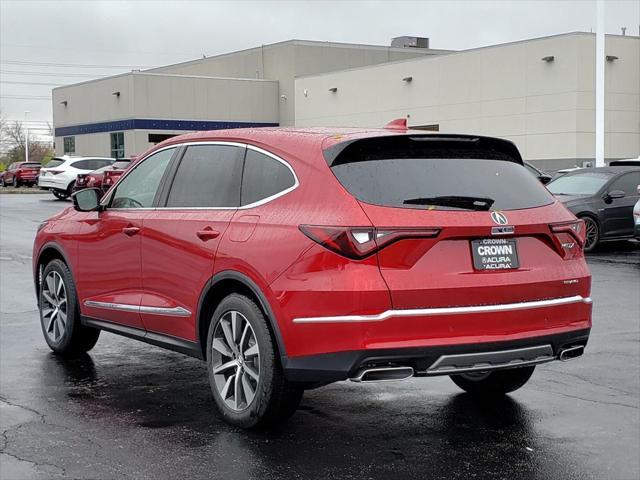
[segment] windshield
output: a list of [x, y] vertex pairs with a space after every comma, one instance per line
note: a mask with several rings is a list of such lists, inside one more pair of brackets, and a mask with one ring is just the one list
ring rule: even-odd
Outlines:
[[583, 172], [575, 174], [562, 176], [551, 182], [546, 186], [551, 193], [558, 195], [593, 195], [599, 191], [607, 182], [611, 178], [611, 174], [600, 172]]
[[370, 204], [408, 208], [447, 210], [485, 210], [492, 209], [505, 210], [529, 208], [547, 205], [553, 202], [553, 198], [534, 176], [520, 164], [506, 160], [467, 158], [391, 158], [387, 159], [363, 160], [335, 165], [331, 169], [344, 187], [358, 199]]
[[117, 160], [117, 161], [113, 163], [110, 167], [112, 168], [110, 169], [126, 169], [130, 165], [130, 161], [128, 160]]
[[39, 163], [23, 163], [21, 166], [21, 168], [41, 168], [41, 164]]

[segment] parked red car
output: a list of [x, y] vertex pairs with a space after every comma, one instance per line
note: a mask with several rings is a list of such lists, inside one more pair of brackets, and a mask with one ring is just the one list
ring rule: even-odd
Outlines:
[[87, 188], [97, 188], [105, 192], [107, 191], [132, 163], [133, 159], [119, 159], [112, 164], [101, 168], [86, 174], [78, 174], [72, 191], [75, 192]]
[[171, 138], [146, 153], [99, 202], [97, 189], [86, 189], [73, 196], [75, 205], [41, 224], [34, 243], [33, 266], [43, 333], [50, 348], [63, 355], [91, 350], [103, 329], [206, 360], [214, 399], [224, 419], [237, 426], [252, 427], [278, 422], [294, 413], [304, 390], [347, 379], [358, 382], [401, 379], [413, 376], [449, 375], [458, 386], [477, 395], [503, 394], [524, 386], [538, 364], [581, 356], [591, 328], [590, 274], [583, 256], [584, 226], [526, 170], [517, 148], [510, 141], [478, 136], [411, 133], [401, 130], [259, 128], [204, 132]]
[[22, 185], [32, 186], [36, 184], [41, 166], [41, 164], [36, 162], [15, 162], [10, 164], [6, 171], [0, 175], [0, 184], [4, 187], [11, 185], [15, 187], [18, 187]]

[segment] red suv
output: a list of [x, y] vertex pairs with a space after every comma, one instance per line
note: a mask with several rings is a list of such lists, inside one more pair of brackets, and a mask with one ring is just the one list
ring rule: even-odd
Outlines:
[[4, 187], [10, 185], [17, 187], [24, 185], [33, 186], [37, 183], [39, 172], [42, 167], [40, 163], [34, 162], [16, 162], [11, 164], [8, 168], [0, 177], [0, 184]]
[[109, 165], [105, 166], [86, 174], [78, 174], [72, 189], [73, 193], [86, 188], [96, 188], [101, 189], [105, 193], [115, 182], [132, 164], [132, 159], [120, 159]]
[[91, 350], [102, 329], [206, 360], [215, 403], [227, 422], [246, 428], [284, 420], [296, 410], [304, 390], [347, 379], [359, 382], [402, 379], [414, 376], [449, 375], [460, 388], [478, 395], [504, 394], [525, 385], [537, 364], [581, 356], [591, 328], [590, 274], [583, 256], [584, 226], [527, 171], [516, 147], [509, 141], [486, 137], [375, 130], [262, 128], [206, 132], [171, 138], [149, 151], [99, 200], [96, 188], [75, 193], [74, 206], [41, 224], [34, 244], [33, 265], [43, 333], [50, 348], [63, 355]]

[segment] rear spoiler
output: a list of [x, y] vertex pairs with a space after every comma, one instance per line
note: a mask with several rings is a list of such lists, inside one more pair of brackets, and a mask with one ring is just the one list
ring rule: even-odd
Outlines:
[[324, 157], [330, 167], [342, 164], [360, 161], [395, 158], [470, 158], [503, 160], [523, 164], [522, 158], [515, 144], [508, 140], [491, 137], [447, 134], [409, 134], [385, 135], [348, 140], [331, 146], [324, 150]]

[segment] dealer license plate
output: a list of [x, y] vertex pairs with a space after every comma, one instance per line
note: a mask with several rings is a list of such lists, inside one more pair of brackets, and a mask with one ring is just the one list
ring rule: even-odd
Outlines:
[[480, 239], [471, 241], [471, 245], [474, 267], [477, 270], [491, 270], [514, 269], [519, 268], [519, 261], [517, 251], [517, 244], [515, 239]]

